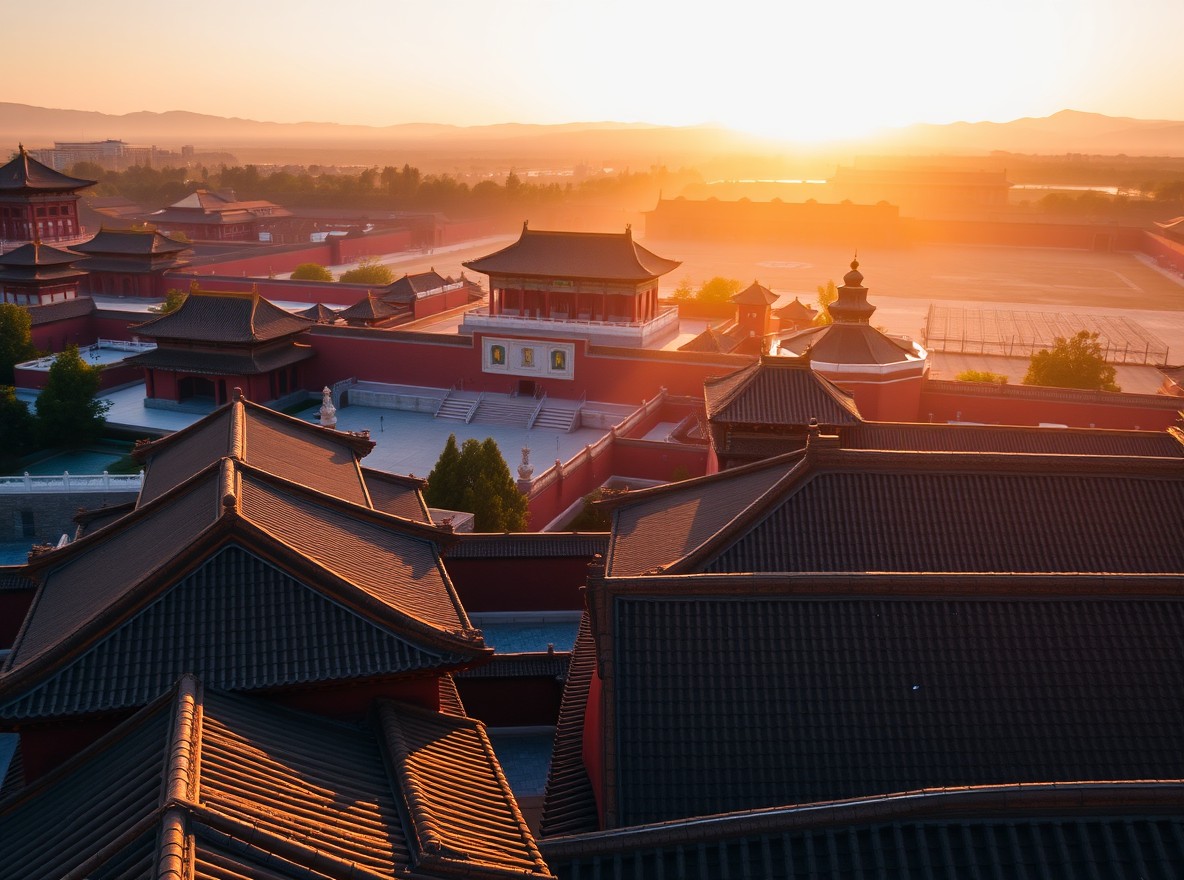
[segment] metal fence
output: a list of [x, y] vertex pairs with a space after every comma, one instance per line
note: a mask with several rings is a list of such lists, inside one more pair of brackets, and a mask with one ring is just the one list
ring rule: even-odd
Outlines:
[[1053, 312], [1040, 312], [952, 307], [930, 304], [923, 333], [924, 345], [930, 351], [1021, 357], [1029, 357], [1035, 352], [1052, 348], [1058, 338], [1068, 339], [1083, 330], [1097, 335], [1106, 360], [1114, 364], [1164, 365], [1168, 362], [1168, 345], [1135, 321], [1122, 317]]

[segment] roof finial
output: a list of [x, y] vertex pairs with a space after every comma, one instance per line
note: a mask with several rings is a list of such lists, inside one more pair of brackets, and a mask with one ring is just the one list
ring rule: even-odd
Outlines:
[[850, 265], [851, 269], [857, 270], [859, 265], [858, 260], [858, 252], [857, 247], [854, 252], [854, 256], [852, 261]]

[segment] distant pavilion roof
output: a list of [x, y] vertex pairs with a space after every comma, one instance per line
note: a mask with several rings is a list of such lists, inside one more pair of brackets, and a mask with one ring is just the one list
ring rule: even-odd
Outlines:
[[406, 312], [406, 306], [391, 304], [368, 290], [366, 296], [361, 300], [337, 313], [337, 317], [348, 322], [369, 324], [381, 322]]
[[682, 262], [660, 257], [634, 241], [630, 227], [623, 233], [592, 233], [530, 230], [524, 222], [520, 238], [514, 243], [492, 254], [463, 264], [467, 269], [491, 275], [523, 275], [562, 279], [573, 278], [637, 282], [659, 277], [678, 267]]
[[155, 256], [174, 255], [190, 249], [191, 245], [171, 238], [154, 229], [110, 229], [103, 227], [94, 237], [83, 243], [73, 246], [74, 250], [90, 256], [134, 255], [141, 256]]
[[21, 194], [63, 192], [70, 192], [94, 185], [96, 181], [72, 177], [57, 171], [30, 157], [24, 147], [20, 144], [17, 156], [0, 168], [0, 194], [10, 193]]
[[0, 255], [0, 279], [9, 281], [30, 283], [37, 282], [51, 283], [57, 281], [67, 281], [84, 277], [88, 274], [82, 270], [74, 269], [73, 264], [81, 259], [81, 255], [34, 241], [23, 245], [6, 254]]
[[730, 301], [738, 304], [771, 305], [778, 300], [778, 295], [754, 280], [753, 284], [733, 296]]

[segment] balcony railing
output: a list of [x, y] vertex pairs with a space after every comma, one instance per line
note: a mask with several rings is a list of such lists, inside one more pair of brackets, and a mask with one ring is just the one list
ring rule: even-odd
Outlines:
[[143, 473], [127, 475], [111, 474], [104, 471], [102, 474], [72, 475], [68, 472], [58, 475], [29, 475], [0, 477], [0, 494], [56, 493], [77, 492], [118, 492], [135, 493], [141, 490], [143, 479]]
[[643, 346], [676, 332], [678, 327], [678, 309], [666, 308], [648, 322], [637, 322], [572, 318], [530, 317], [508, 314], [491, 314], [484, 308], [466, 312], [461, 327], [461, 332], [483, 331], [508, 332], [517, 331], [552, 336], [574, 335], [596, 342], [628, 343]]

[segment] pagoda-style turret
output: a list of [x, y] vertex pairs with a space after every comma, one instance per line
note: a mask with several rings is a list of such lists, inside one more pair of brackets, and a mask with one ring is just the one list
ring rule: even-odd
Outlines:
[[94, 185], [96, 181], [73, 177], [61, 173], [30, 157], [22, 144], [13, 158], [0, 168], [0, 251], [5, 243], [32, 241], [68, 242], [78, 239], [83, 232], [78, 220], [77, 203], [80, 198], [77, 191]]
[[857, 259], [853, 259], [835, 301], [827, 308], [834, 323], [812, 327], [783, 335], [780, 340], [780, 354], [792, 356], [808, 355], [813, 370], [828, 378], [853, 395], [864, 417], [881, 420], [912, 421], [918, 417], [920, 384], [926, 368], [927, 352], [911, 339], [889, 335], [869, 324], [876, 307], [868, 301], [868, 291]]
[[79, 254], [34, 241], [0, 256], [0, 301], [31, 306], [60, 302], [77, 297], [80, 280], [86, 277], [86, 272], [74, 268], [73, 264], [81, 258]]

